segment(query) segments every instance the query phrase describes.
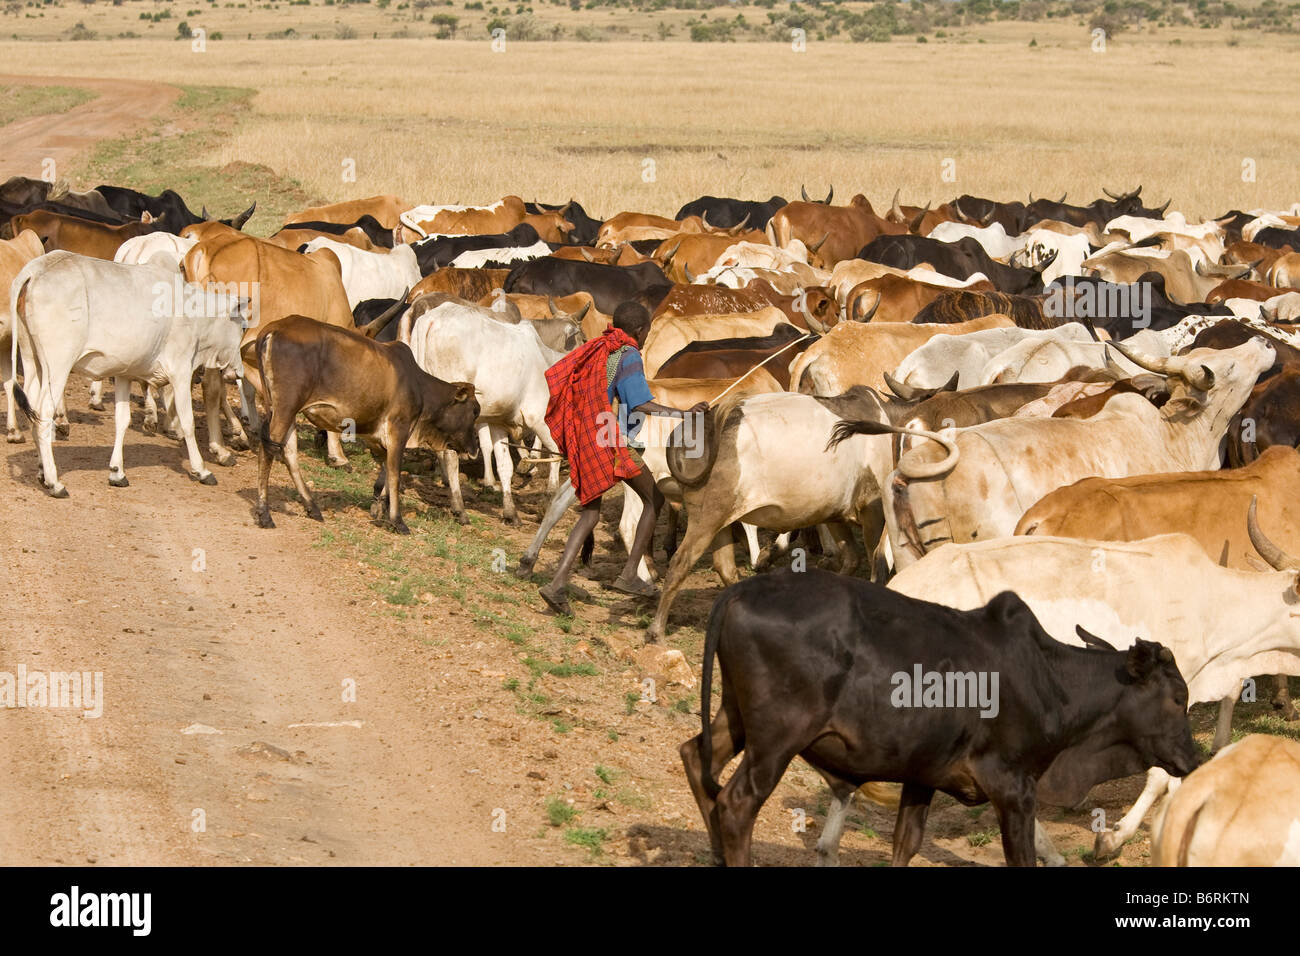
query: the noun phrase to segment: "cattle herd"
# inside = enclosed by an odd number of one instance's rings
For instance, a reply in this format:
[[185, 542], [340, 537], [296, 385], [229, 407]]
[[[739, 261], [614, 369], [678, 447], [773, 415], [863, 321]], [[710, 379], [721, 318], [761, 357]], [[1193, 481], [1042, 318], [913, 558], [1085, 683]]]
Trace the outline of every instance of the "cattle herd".
[[[1285, 677], [1300, 674], [1300, 508], [1289, 501], [1300, 468], [1300, 209], [1233, 211], [1198, 223], [1143, 200], [1140, 187], [1079, 205], [1044, 199], [1002, 202], [964, 195], [934, 207], [820, 199], [749, 201], [703, 196], [670, 218], [624, 211], [601, 221], [573, 201], [552, 206], [509, 196], [486, 206], [418, 205], [387, 195], [303, 209], [266, 240], [241, 231], [255, 208], [223, 221], [192, 212], [179, 195], [102, 186], [83, 192], [19, 176], [0, 186], [0, 333], [9, 442], [24, 442], [23, 413], [39, 451], [39, 472], [23, 477], [62, 499], [53, 436], [69, 434], [64, 395], [72, 372], [91, 378], [91, 406], [102, 408], [101, 381], [114, 379], [116, 432], [108, 482], [123, 488], [133, 381], [145, 388], [144, 428], [185, 441], [191, 478], [216, 484], [204, 458], [226, 465], [253, 447], [259, 459], [256, 523], [273, 528], [267, 490], [274, 461], [283, 460], [309, 517], [326, 521], [299, 471], [295, 422], [302, 416], [326, 434], [330, 464], [347, 464], [343, 436], [364, 441], [380, 463], [372, 517], [399, 534], [402, 452], [420, 445], [435, 451], [461, 522], [460, 459], [482, 454], [483, 484], [503, 491], [502, 521], [519, 523], [510, 485], [515, 468], [547, 467], [551, 504], [516, 573], [528, 579], [548, 533], [575, 502], [546, 420], [546, 368], [604, 329], [619, 304], [636, 300], [654, 315], [642, 354], [654, 400], [677, 409], [709, 403], [703, 416], [649, 419], [644, 460], [669, 502], [666, 570], [642, 563], [642, 578], [660, 584], [647, 641], [665, 641], [675, 597], [706, 553], [725, 585], [706, 624], [700, 733], [679, 749], [718, 863], [748, 864], [755, 816], [797, 754], [819, 772], [833, 793], [817, 861], [832, 864], [853, 792], [898, 806], [892, 860], [904, 865], [919, 849], [933, 793], [995, 806], [1007, 863], [1064, 862], [1036, 818], [1041, 805], [1080, 807], [1100, 782], [1146, 772], [1148, 784], [1129, 813], [1097, 834], [1096, 859], [1112, 858], [1158, 802], [1151, 859], [1168, 865], [1300, 863], [1290, 802], [1268, 796], [1300, 789], [1300, 745], [1280, 736], [1230, 742], [1233, 702], [1253, 699], [1262, 674], [1279, 717], [1296, 719]], [[1188, 706], [1220, 703], [1211, 761], [1192, 740]], [[627, 493], [618, 530], [628, 544], [642, 505]], [[206, 457], [195, 435], [193, 387], [204, 398]], [[736, 544], [756, 570], [783, 568], [739, 580]], [[714, 660], [721, 666], [719, 711], [711, 714]], [[736, 754], [742, 758], [724, 786], [717, 779]], [[810, 553], [839, 572], [808, 566]]]

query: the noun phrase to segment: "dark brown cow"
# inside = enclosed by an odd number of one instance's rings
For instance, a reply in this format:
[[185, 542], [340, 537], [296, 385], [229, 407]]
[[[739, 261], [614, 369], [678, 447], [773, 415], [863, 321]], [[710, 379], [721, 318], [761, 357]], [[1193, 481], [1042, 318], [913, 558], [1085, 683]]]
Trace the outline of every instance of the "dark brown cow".
[[112, 260], [121, 244], [130, 238], [162, 230], [164, 226], [162, 219], [150, 219], [114, 226], [42, 210], [13, 216], [10, 223], [13, 235], [19, 235], [25, 229], [30, 229], [38, 235], [46, 251], [63, 250], [101, 259]]
[[410, 533], [400, 515], [399, 492], [403, 452], [409, 441], [438, 451], [447, 447], [466, 454], [477, 446], [475, 422], [480, 410], [471, 383], [447, 383], [422, 371], [406, 343], [376, 343], [358, 333], [296, 315], [269, 324], [245, 350], [252, 348], [263, 385], [267, 412], [262, 424], [259, 463], [257, 518], [260, 527], [274, 527], [268, 507], [268, 483], [273, 457], [281, 455], [310, 518], [324, 519], [298, 468], [296, 418], [301, 413], [318, 428], [335, 433], [351, 426], [381, 462], [371, 513], [376, 518], [383, 514], [383, 495], [387, 494], [387, 523], [396, 533]]
[[1044, 312], [1042, 296], [1011, 294], [992, 291], [963, 290], [945, 290], [919, 311], [911, 321], [917, 324], [950, 324], [964, 322], [987, 315], [1000, 314], [1009, 316], [1018, 327], [1041, 330], [1054, 328], [1073, 320], [1063, 317], [1047, 316]]
[[1293, 363], [1283, 366], [1281, 370], [1270, 378], [1257, 384], [1244, 404], [1231, 422], [1228, 430], [1225, 457], [1229, 467], [1239, 467], [1257, 459], [1264, 450], [1275, 445], [1284, 445], [1300, 448], [1300, 364]]
[[1178, 354], [1186, 354], [1196, 348], [1230, 349], [1253, 338], [1259, 338], [1273, 347], [1277, 357], [1273, 366], [1260, 374], [1256, 384], [1261, 383], [1279, 372], [1284, 365], [1300, 363], [1300, 350], [1285, 340], [1233, 319], [1226, 319], [1201, 331], [1189, 344], [1180, 350]]
[[[709, 348], [718, 342], [693, 342], [677, 353], [661, 366], [656, 374], [658, 378], [736, 380], [760, 365], [776, 380], [783, 390], [789, 390], [790, 365], [801, 352], [818, 339], [815, 334], [801, 340], [789, 340], [788, 336], [769, 336], [777, 341], [769, 342], [762, 339], [739, 339], [726, 341], [737, 343], [735, 348]], [[759, 344], [741, 345], [746, 342]]]

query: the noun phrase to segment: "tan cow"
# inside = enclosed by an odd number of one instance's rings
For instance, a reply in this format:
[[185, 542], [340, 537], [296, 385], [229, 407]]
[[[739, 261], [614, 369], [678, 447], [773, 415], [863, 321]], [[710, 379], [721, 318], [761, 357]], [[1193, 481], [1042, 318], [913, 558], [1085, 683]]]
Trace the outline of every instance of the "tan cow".
[[13, 216], [10, 230], [15, 236], [28, 229], [36, 234], [46, 251], [64, 250], [87, 256], [112, 261], [119, 247], [128, 239], [158, 231], [159, 226], [151, 225], [155, 220], [147, 211], [141, 221], [115, 225], [110, 225], [43, 210]]
[[840, 323], [799, 357], [791, 368], [791, 389], [805, 393], [823, 395], [840, 395], [855, 385], [866, 385], [879, 390], [887, 389], [884, 374], [895, 370], [904, 358], [936, 335], [945, 334], [959, 335], [989, 329], [1014, 327], [1015, 323], [1005, 315], [995, 314], [960, 323], [947, 324], [873, 323]]
[[[0, 290], [4, 290], [0, 302], [0, 372], [4, 379], [7, 416], [7, 441], [11, 443], [22, 443], [25, 439], [23, 432], [16, 427], [13, 390], [14, 370], [11, 365], [13, 318], [11, 314], [8, 291], [19, 272], [26, 264], [44, 253], [40, 238], [31, 230], [22, 230], [12, 239], [0, 241]], [[56, 414], [56, 428], [61, 424], [60, 433], [66, 435], [68, 426], [61, 395], [59, 396]]]
[[[244, 234], [221, 235], [198, 242], [181, 260], [185, 280], [201, 288], [243, 289], [253, 297], [253, 309], [241, 345], [251, 342], [259, 332], [273, 322], [291, 315], [303, 315], [340, 328], [353, 328], [354, 323], [336, 256], [327, 249], [305, 256]], [[209, 450], [219, 463], [229, 465], [235, 460], [232, 451], [221, 442], [220, 411], [225, 402], [220, 377], [209, 372], [204, 378], [204, 398], [208, 429]], [[256, 366], [245, 361], [242, 405], [251, 427], [257, 427], [260, 421], [253, 392], [263, 391]], [[343, 468], [347, 463], [338, 434], [328, 433], [328, 459], [331, 465]], [[237, 419], [232, 417], [233, 443], [247, 447], [247, 438]]]
[[362, 199], [345, 201], [326, 205], [310, 207], [285, 218], [284, 225], [303, 222], [326, 222], [340, 224], [355, 223], [366, 215], [372, 216], [384, 229], [395, 229], [399, 225], [401, 213], [411, 205], [393, 194], [384, 194]]
[[1151, 865], [1170, 867], [1249, 867], [1300, 866], [1300, 743], [1277, 736], [1254, 733], [1229, 746], [1185, 778], [1180, 787], [1165, 801], [1152, 832]]
[[[403, 227], [414, 232], [417, 238], [429, 235], [485, 235], [507, 233], [522, 222], [527, 214], [524, 201], [519, 196], [509, 195], [494, 203], [482, 206], [422, 205], [405, 210], [400, 217]], [[545, 223], [551, 221], [543, 218], [538, 220]]]

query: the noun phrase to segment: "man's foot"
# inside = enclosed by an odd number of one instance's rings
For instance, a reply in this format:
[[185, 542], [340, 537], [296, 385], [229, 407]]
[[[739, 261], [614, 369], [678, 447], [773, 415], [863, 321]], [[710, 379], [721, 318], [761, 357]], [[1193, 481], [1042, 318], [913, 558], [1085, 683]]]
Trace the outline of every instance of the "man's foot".
[[564, 588], [556, 589], [549, 584], [539, 588], [539, 594], [555, 614], [572, 616], [572, 609], [567, 599]]
[[639, 578], [628, 578], [621, 576], [605, 586], [608, 588], [637, 597], [648, 598], [656, 598], [660, 595], [658, 589]]

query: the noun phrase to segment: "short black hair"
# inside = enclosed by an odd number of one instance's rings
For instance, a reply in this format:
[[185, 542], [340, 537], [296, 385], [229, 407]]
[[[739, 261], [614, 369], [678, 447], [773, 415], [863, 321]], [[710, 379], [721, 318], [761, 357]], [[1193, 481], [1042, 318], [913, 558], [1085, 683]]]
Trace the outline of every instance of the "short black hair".
[[651, 321], [651, 316], [649, 311], [643, 304], [630, 300], [622, 303], [615, 309], [612, 319], [612, 325], [635, 338]]

